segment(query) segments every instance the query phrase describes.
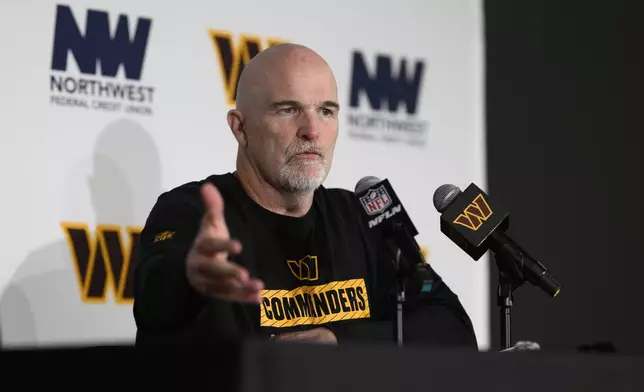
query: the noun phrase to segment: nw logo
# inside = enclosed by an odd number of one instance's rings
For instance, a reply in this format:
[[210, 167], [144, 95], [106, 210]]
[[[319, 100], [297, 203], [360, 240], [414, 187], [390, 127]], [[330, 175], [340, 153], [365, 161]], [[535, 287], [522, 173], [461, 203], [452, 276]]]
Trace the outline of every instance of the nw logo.
[[97, 66], [100, 62], [100, 72], [103, 77], [115, 77], [121, 65], [126, 78], [132, 80], [140, 80], [152, 21], [147, 18], [138, 18], [133, 36], [130, 33], [130, 22], [125, 14], [119, 14], [114, 32], [110, 30], [110, 22], [108, 12], [93, 10], [87, 10], [85, 30], [83, 35], [69, 6], [58, 5], [55, 24], [53, 51], [51, 66], [52, 70], [67, 71], [68, 51], [72, 54], [82, 74], [97, 75]]
[[493, 213], [487, 202], [483, 197], [483, 195], [479, 194], [452, 223], [458, 224], [475, 231], [479, 229], [482, 225]]
[[293, 260], [287, 260], [287, 263], [290, 269], [294, 276], [300, 280], [305, 280], [314, 281], [318, 279], [318, 271], [317, 256], [307, 256], [297, 261]]
[[127, 227], [126, 229], [129, 245], [124, 244], [120, 225], [97, 225], [95, 237], [91, 235], [87, 225], [80, 223], [71, 223], [63, 222], [61, 225], [65, 233], [72, 257], [78, 281], [81, 298], [84, 302], [93, 303], [105, 303], [109, 286], [114, 292], [115, 302], [121, 304], [131, 304], [133, 300], [133, 267], [138, 263], [138, 251], [141, 228], [135, 227]]
[[260, 37], [248, 35], [241, 35], [235, 45], [232, 33], [224, 31], [210, 30], [209, 33], [218, 55], [222, 79], [225, 89], [226, 101], [229, 106], [235, 105], [237, 89], [240, 75], [247, 63], [254, 57], [267, 47], [287, 42], [281, 39], [266, 39], [266, 46], [262, 45], [262, 40]]
[[358, 107], [360, 93], [365, 92], [372, 110], [381, 110], [386, 100], [388, 112], [397, 112], [400, 104], [405, 103], [407, 114], [415, 114], [417, 109], [417, 102], [424, 71], [424, 62], [418, 61], [412, 65], [406, 58], [401, 59], [397, 67], [398, 73], [394, 73], [393, 61], [390, 56], [382, 55], [377, 55], [375, 71], [370, 73], [362, 53], [355, 51], [353, 57], [352, 83], [350, 90], [350, 107]]

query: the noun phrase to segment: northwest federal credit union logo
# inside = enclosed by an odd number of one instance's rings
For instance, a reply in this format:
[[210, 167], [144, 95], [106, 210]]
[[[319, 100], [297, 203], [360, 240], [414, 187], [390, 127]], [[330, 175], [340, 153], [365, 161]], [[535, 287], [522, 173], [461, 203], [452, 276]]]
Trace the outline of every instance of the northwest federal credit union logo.
[[311, 256], [307, 255], [307, 256], [299, 260], [287, 260], [288, 267], [292, 273], [297, 279], [302, 281], [306, 280], [310, 281], [314, 281], [318, 279], [318, 269], [317, 256]]
[[236, 42], [231, 32], [211, 29], [209, 35], [218, 57], [222, 81], [224, 88], [227, 105], [234, 106], [236, 101], [236, 97], [239, 78], [246, 64], [254, 57], [266, 48], [287, 42], [286, 40], [275, 38], [268, 38], [264, 39], [256, 35], [240, 34]]
[[348, 134], [354, 139], [377, 141], [388, 143], [405, 143], [417, 146], [426, 145], [429, 125], [427, 121], [417, 118], [418, 105], [425, 71], [425, 61], [398, 56], [378, 54], [373, 59], [359, 51], [354, 51], [352, 55], [352, 65], [349, 104], [350, 110], [347, 117], [349, 127]]
[[138, 253], [141, 227], [127, 227], [123, 230], [122, 226], [114, 225], [98, 225], [95, 230], [95, 235], [91, 233], [88, 225], [84, 223], [62, 222], [61, 226], [64, 232], [70, 251], [77, 279], [81, 300], [87, 303], [103, 303], [107, 301], [108, 292], [111, 288], [115, 304], [132, 304], [134, 296], [133, 287], [133, 279], [134, 267], [138, 262]]
[[493, 213], [489, 205], [481, 193], [464, 209], [462, 213], [457, 216], [453, 223], [463, 226], [471, 230], [476, 231], [485, 223]]
[[[144, 63], [152, 22], [149, 18], [140, 17], [136, 19], [125, 14], [111, 15], [105, 11], [88, 9], [83, 19], [78, 8], [76, 15], [68, 5], [57, 5], [56, 12], [51, 64], [52, 73], [49, 79], [50, 103], [55, 105], [90, 110], [151, 115], [155, 88], [141, 83]], [[84, 27], [79, 24], [80, 19], [85, 21]]]

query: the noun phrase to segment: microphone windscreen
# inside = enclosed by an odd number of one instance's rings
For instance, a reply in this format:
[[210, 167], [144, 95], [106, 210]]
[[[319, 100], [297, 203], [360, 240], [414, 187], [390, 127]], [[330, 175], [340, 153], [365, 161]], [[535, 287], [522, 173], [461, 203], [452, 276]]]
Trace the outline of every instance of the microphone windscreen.
[[460, 188], [455, 185], [451, 184], [444, 184], [437, 188], [433, 196], [433, 203], [438, 212], [443, 213], [449, 206], [453, 201], [461, 192]]
[[374, 176], [367, 176], [359, 180], [355, 187], [355, 194], [359, 194], [363, 192], [381, 181], [380, 179]]

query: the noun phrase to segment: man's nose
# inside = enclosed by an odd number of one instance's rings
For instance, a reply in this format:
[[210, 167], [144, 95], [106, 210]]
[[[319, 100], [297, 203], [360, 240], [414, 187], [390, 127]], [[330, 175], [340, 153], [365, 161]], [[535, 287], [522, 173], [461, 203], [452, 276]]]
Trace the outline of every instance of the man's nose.
[[316, 141], [319, 137], [319, 127], [318, 120], [315, 116], [310, 114], [307, 114], [302, 117], [298, 130], [298, 137], [302, 138], [308, 141]]

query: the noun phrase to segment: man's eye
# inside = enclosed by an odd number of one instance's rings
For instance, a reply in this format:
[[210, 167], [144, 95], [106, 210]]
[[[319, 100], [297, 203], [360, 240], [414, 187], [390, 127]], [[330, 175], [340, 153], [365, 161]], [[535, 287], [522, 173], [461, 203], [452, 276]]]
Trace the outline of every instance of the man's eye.
[[327, 108], [322, 108], [322, 110], [321, 111], [324, 116], [331, 116], [335, 113], [333, 111]]
[[286, 107], [288, 108], [283, 108], [279, 111], [286, 114], [290, 114], [295, 113], [296, 109], [293, 107]]

